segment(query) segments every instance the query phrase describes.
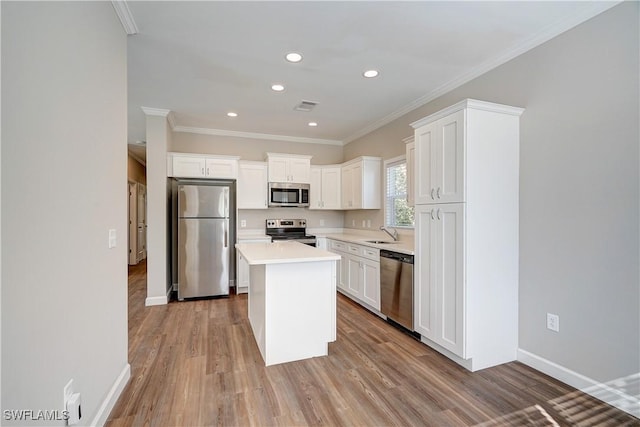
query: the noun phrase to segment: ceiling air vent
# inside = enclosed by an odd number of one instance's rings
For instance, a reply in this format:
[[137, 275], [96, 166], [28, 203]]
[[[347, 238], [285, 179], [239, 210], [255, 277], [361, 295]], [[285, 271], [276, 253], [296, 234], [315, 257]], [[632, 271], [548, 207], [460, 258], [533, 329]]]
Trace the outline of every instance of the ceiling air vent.
[[312, 111], [318, 103], [316, 102], [303, 100], [300, 104], [296, 105], [293, 110], [308, 112]]

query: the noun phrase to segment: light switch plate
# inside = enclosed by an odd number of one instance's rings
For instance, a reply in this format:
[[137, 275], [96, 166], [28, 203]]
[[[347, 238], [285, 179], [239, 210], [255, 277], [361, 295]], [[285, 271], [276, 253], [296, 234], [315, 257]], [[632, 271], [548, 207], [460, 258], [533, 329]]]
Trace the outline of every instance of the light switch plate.
[[108, 234], [108, 249], [115, 248], [117, 244], [117, 240], [116, 229], [109, 229]]

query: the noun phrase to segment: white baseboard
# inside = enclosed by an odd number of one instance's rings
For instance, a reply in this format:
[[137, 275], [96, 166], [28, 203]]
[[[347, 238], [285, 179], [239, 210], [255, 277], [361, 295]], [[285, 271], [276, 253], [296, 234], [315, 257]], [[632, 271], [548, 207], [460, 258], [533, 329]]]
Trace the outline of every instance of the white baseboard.
[[167, 291], [166, 295], [164, 296], [151, 297], [147, 297], [145, 301], [145, 306], [166, 305], [170, 299], [170, 295], [174, 287], [170, 287]]
[[108, 417], [129, 380], [131, 376], [131, 366], [127, 363], [115, 381], [98, 410], [92, 421], [89, 425], [94, 426], [104, 426]]
[[571, 386], [604, 402], [636, 417], [640, 419], [640, 396], [632, 396], [615, 387], [616, 383], [625, 383], [631, 381], [636, 382], [640, 381], [640, 373], [633, 374], [626, 378], [613, 380], [608, 383], [601, 383], [537, 355], [518, 348], [518, 353], [517, 360], [525, 364]]

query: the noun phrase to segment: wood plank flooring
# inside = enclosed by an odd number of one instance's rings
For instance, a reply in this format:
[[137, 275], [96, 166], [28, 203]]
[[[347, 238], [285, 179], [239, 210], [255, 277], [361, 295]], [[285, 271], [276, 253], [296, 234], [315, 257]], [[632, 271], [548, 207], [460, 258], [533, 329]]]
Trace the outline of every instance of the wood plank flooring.
[[129, 358], [132, 368], [132, 377], [109, 417], [107, 426], [334, 426], [571, 426], [640, 426], [639, 420], [517, 362], [473, 373], [467, 371], [342, 296], [338, 297], [338, 339], [329, 346], [329, 356], [265, 367], [254, 339], [247, 316], [247, 295], [233, 295], [229, 298], [170, 303], [166, 306], [144, 307], [146, 291], [146, 264], [130, 268], [129, 301]]

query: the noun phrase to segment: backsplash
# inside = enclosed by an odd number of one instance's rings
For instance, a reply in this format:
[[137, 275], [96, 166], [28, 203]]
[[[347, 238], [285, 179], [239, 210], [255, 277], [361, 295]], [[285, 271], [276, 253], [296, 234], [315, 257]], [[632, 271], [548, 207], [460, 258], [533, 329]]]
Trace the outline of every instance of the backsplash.
[[[342, 228], [344, 225], [344, 213], [341, 211], [319, 210], [311, 210], [304, 208], [268, 208], [270, 209], [248, 210], [238, 210], [238, 226], [239, 230], [245, 229], [265, 229], [265, 219], [297, 218], [306, 219], [308, 228]], [[242, 220], [246, 221], [246, 227], [241, 227]]]

